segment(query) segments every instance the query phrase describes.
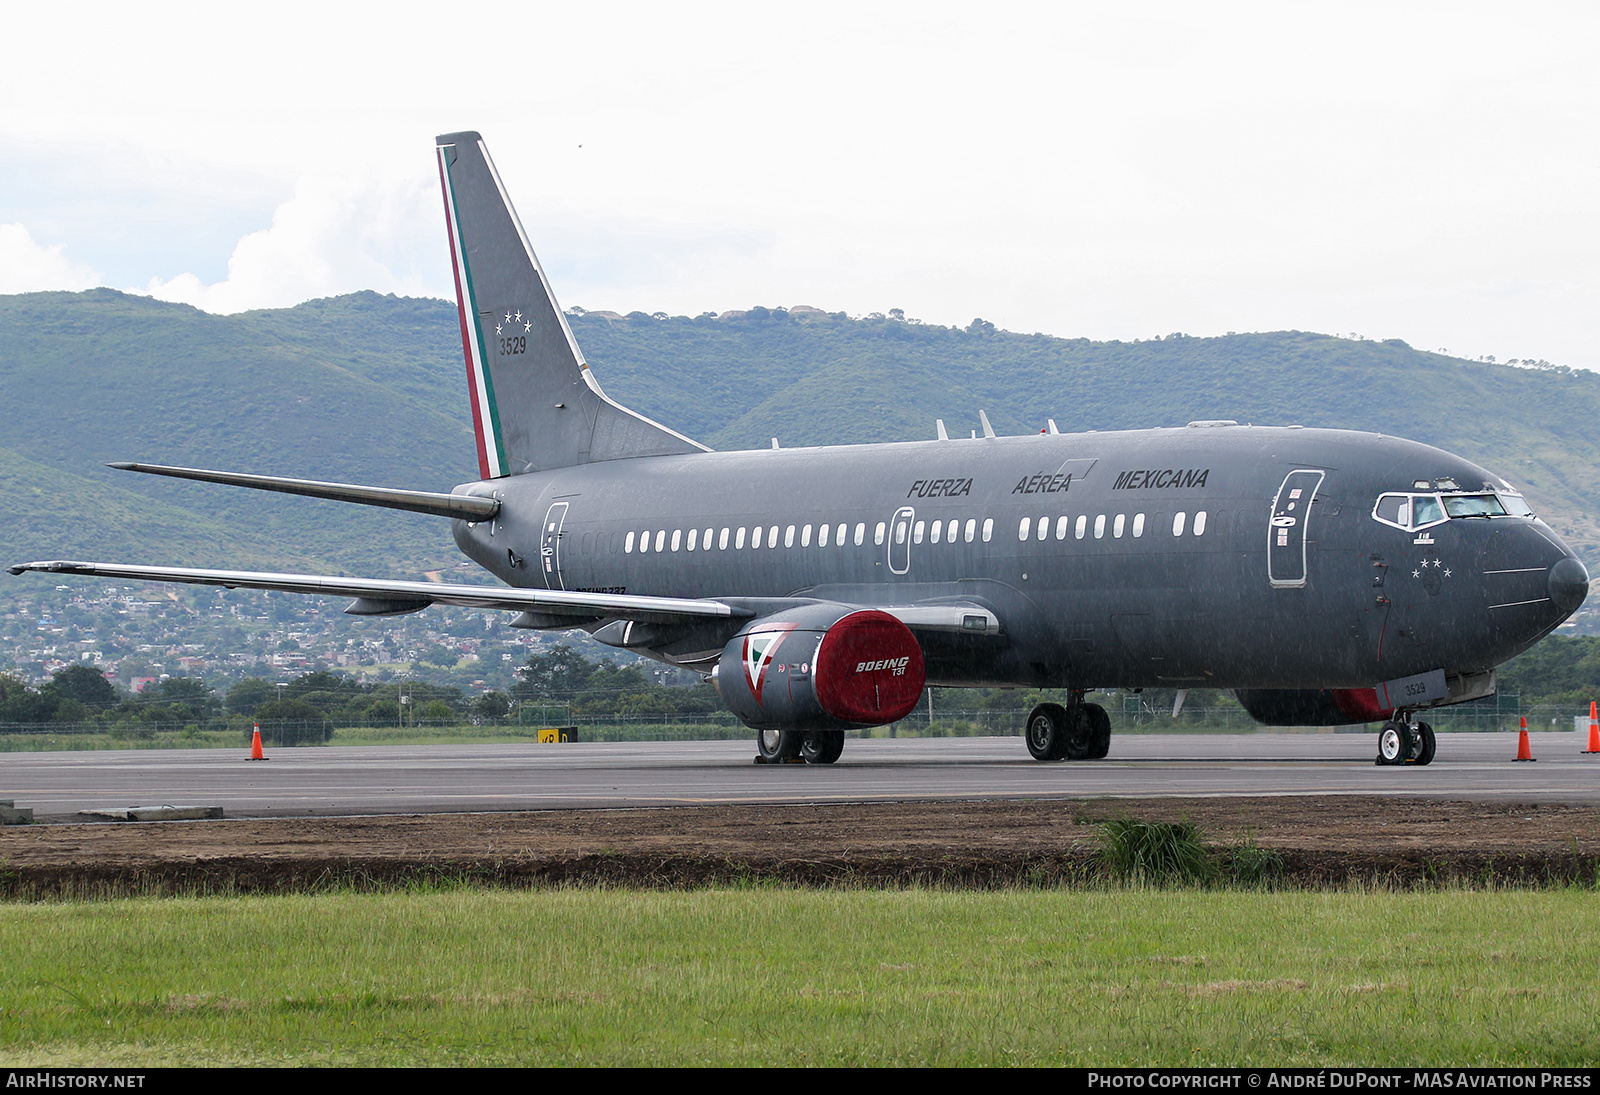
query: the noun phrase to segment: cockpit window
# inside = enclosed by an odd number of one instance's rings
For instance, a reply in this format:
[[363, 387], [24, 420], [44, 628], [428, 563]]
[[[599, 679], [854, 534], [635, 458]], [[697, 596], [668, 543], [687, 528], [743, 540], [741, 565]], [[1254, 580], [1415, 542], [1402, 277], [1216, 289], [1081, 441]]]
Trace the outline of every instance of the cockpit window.
[[1514, 493], [1502, 493], [1497, 496], [1504, 506], [1508, 515], [1523, 517], [1533, 517], [1533, 512], [1522, 496]]
[[1446, 511], [1451, 518], [1502, 516], [1506, 514], [1506, 509], [1494, 494], [1477, 494], [1475, 495], [1457, 495], [1445, 496], [1443, 500]]
[[1381, 522], [1403, 528], [1410, 526], [1410, 499], [1408, 495], [1386, 494], [1380, 497], [1373, 513], [1374, 518]]
[[1412, 503], [1412, 528], [1420, 528], [1446, 520], [1445, 510], [1437, 496], [1415, 496]]
[[1532, 512], [1521, 497], [1513, 493], [1495, 491], [1480, 493], [1449, 493], [1439, 494], [1387, 493], [1380, 496], [1371, 514], [1376, 521], [1402, 529], [1418, 530], [1438, 524], [1450, 519], [1511, 516], [1528, 517]]

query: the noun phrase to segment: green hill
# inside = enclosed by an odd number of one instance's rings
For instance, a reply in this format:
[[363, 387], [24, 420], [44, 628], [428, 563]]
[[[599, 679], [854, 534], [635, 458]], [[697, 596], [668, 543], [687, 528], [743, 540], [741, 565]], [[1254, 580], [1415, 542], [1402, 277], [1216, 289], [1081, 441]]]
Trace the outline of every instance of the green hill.
[[[413, 574], [457, 559], [445, 523], [437, 519], [111, 472], [102, 463], [130, 459], [442, 490], [476, 476], [455, 308], [447, 302], [355, 294], [282, 309], [223, 316], [103, 290], [0, 296], [0, 545], [10, 558], [76, 557], [215, 565], [332, 568], [373, 575]], [[1600, 375], [1557, 368], [1515, 368], [1418, 352], [1398, 341], [1375, 343], [1293, 332], [1106, 343], [1003, 332], [979, 321], [962, 330], [900, 320], [757, 308], [728, 318], [573, 315], [573, 328], [601, 383], [619, 401], [717, 448], [857, 442], [930, 437], [937, 416], [957, 435], [975, 427], [982, 406], [1001, 432], [1035, 432], [1052, 416], [1064, 431], [1149, 427], [1209, 418], [1369, 429], [1416, 438], [1466, 455], [1510, 478], [1589, 560], [1600, 560], [1600, 445], [1590, 424], [1600, 420]]]

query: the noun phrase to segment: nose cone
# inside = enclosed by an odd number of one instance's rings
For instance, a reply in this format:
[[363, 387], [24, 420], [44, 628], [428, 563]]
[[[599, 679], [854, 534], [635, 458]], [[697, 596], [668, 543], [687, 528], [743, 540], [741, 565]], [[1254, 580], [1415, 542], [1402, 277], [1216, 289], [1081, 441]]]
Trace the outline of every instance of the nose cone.
[[1547, 585], [1552, 603], [1565, 614], [1569, 614], [1577, 609], [1588, 595], [1589, 575], [1583, 564], [1574, 558], [1568, 557], [1556, 562], [1548, 572]]

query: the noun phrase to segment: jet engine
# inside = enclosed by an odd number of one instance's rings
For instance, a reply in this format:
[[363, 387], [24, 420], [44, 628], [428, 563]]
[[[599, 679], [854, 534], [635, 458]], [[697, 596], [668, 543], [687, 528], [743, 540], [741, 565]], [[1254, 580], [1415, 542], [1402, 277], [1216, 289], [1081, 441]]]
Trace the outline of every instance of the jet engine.
[[906, 717], [916, 705], [925, 684], [924, 660], [918, 640], [904, 623], [886, 612], [819, 603], [753, 620], [727, 643], [712, 674], [713, 684], [728, 707], [746, 724], [757, 729], [800, 730], [837, 730], [890, 723]]
[[1381, 706], [1375, 688], [1359, 689], [1238, 689], [1235, 694], [1241, 704], [1256, 721], [1267, 725], [1288, 726], [1334, 726], [1383, 721], [1393, 712]]

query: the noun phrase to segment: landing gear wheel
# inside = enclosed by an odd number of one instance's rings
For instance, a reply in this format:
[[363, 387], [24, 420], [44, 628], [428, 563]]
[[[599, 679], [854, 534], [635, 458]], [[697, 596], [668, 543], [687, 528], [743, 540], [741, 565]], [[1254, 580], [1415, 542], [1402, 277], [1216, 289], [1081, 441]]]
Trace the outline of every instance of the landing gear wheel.
[[[1097, 705], [1080, 703], [1069, 709], [1070, 729], [1066, 745], [1065, 755], [1068, 760], [1079, 760], [1092, 759], [1094, 743], [1095, 721], [1092, 711], [1099, 710], [1103, 718], [1106, 713]], [[1106, 722], [1109, 733], [1109, 718]]]
[[845, 737], [844, 731], [812, 731], [804, 734], [799, 749], [799, 755], [809, 764], [831, 764], [837, 761], [842, 753]]
[[1086, 704], [1084, 709], [1090, 720], [1090, 736], [1086, 759], [1103, 759], [1107, 756], [1111, 739], [1111, 726], [1109, 716], [1103, 707], [1097, 704]]
[[1068, 711], [1060, 704], [1047, 703], [1036, 706], [1029, 714], [1025, 730], [1025, 736], [1028, 749], [1034, 759], [1040, 761], [1059, 761], [1066, 755], [1069, 722]]
[[758, 754], [764, 763], [784, 763], [798, 756], [802, 746], [802, 734], [794, 731], [770, 730], [758, 730], [757, 735]]
[[1434, 758], [1436, 750], [1436, 736], [1432, 726], [1424, 722], [1419, 722], [1414, 725], [1416, 743], [1415, 754], [1412, 763], [1419, 766], [1429, 765]]
[[1391, 721], [1385, 723], [1380, 731], [1377, 764], [1383, 766], [1403, 765], [1411, 751], [1411, 735], [1409, 726], [1403, 722]]

